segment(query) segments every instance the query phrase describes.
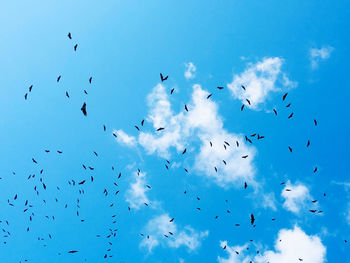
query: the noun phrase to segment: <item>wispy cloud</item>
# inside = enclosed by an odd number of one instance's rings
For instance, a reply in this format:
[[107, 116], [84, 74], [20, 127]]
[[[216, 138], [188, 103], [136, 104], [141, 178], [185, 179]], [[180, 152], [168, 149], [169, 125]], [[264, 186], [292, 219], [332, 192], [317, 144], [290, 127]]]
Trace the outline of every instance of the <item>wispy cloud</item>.
[[325, 46], [319, 49], [315, 48], [311, 48], [310, 51], [310, 58], [311, 68], [314, 69], [318, 68], [319, 64], [319, 62], [323, 60], [327, 60], [330, 56], [334, 48], [330, 46]]
[[[269, 250], [257, 255], [244, 255], [250, 251], [245, 249], [248, 245], [228, 247], [226, 241], [221, 241], [220, 245], [222, 246], [227, 245], [226, 250], [228, 254], [228, 258], [218, 257], [218, 263], [236, 263], [240, 262], [245, 263], [251, 262], [262, 263], [270, 262], [271, 263], [292, 263], [299, 262], [300, 258], [303, 262], [318, 263], [326, 262], [326, 248], [322, 243], [320, 238], [316, 235], [307, 235], [302, 229], [296, 226], [292, 229], [283, 229], [279, 231], [277, 240], [275, 242], [275, 250]], [[239, 254], [235, 253], [236, 250]]]
[[305, 202], [312, 200], [312, 198], [309, 192], [309, 190], [305, 185], [301, 184], [292, 184], [288, 181], [285, 187], [282, 191], [281, 195], [285, 200], [283, 204], [283, 207], [288, 210], [294, 213], [299, 213], [302, 208], [306, 207], [307, 203]]
[[130, 136], [122, 130], [121, 129], [119, 130], [114, 131], [114, 135], [115, 133], [117, 136], [116, 140], [120, 143], [126, 145], [130, 147], [136, 145], [136, 138], [132, 136]]
[[150, 253], [153, 249], [159, 245], [177, 248], [181, 246], [187, 247], [188, 251], [193, 251], [200, 247], [202, 241], [208, 236], [209, 232], [207, 231], [199, 232], [195, 230], [190, 226], [186, 226], [181, 229], [180, 230], [175, 222], [176, 221], [170, 222], [171, 218], [166, 213], [155, 217], [148, 222], [144, 230], [144, 231], [149, 236], [144, 238], [140, 244], [141, 247], [146, 247]]
[[[283, 59], [278, 57], [268, 57], [270, 58], [265, 58], [255, 64], [249, 63], [245, 71], [238, 75], [233, 75], [233, 81], [227, 85], [231, 92], [234, 98], [241, 100], [244, 105], [249, 108], [255, 110], [259, 110], [266, 101], [270, 98], [271, 94], [279, 92], [288, 88], [292, 88], [296, 86], [296, 82], [291, 81], [281, 69], [283, 63]], [[247, 98], [250, 102], [250, 105], [246, 100]], [[241, 87], [244, 86], [245, 90]]]
[[185, 69], [186, 67], [184, 74], [184, 75], [186, 79], [193, 79], [195, 76], [196, 70], [196, 66], [191, 62], [187, 62], [189, 63], [185, 63]]
[[146, 187], [146, 173], [142, 172], [136, 173], [138, 172], [134, 172], [134, 176], [135, 180], [131, 183], [129, 188], [126, 193], [126, 200], [129, 204], [131, 208], [137, 209], [137, 210], [146, 205], [145, 204], [150, 202], [146, 194], [146, 192], [150, 189]]
[[[150, 111], [147, 120], [152, 123], [155, 130], [160, 127], [166, 128], [160, 132], [140, 132], [138, 140], [140, 145], [144, 147], [147, 153], [152, 154], [157, 154], [161, 157], [166, 158], [170, 157], [170, 149], [173, 148], [179, 153], [183, 151], [185, 147], [199, 145], [199, 151], [194, 155], [195, 163], [194, 167], [203, 174], [211, 178], [222, 186], [229, 186], [238, 180], [254, 183], [254, 178], [255, 170], [253, 162], [256, 150], [253, 146], [249, 146], [245, 143], [243, 135], [229, 132], [223, 128], [223, 121], [218, 112], [218, 107], [216, 103], [206, 97], [210, 94], [197, 84], [193, 86], [192, 99], [187, 105], [189, 112], [182, 111], [176, 114], [172, 111], [170, 102], [164, 86], [159, 84], [154, 88], [152, 92], [148, 97], [148, 104]], [[245, 159], [241, 157], [247, 155], [249, 156]], [[229, 145], [225, 144], [226, 141]]]

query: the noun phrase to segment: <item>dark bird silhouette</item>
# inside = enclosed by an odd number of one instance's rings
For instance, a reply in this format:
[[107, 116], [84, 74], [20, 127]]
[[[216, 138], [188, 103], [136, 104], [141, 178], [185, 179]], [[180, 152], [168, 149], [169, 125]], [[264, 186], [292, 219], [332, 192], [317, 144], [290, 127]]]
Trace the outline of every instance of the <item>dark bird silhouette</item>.
[[314, 119], [314, 123], [316, 127], [317, 125], [318, 124], [316, 119]]
[[92, 77], [89, 78], [89, 82], [91, 85], [92, 81]]
[[27, 100], [27, 98], [28, 94], [26, 92], [24, 96], [25, 100]]
[[251, 225], [253, 225], [255, 221], [255, 218], [252, 212], [251, 215]]
[[251, 104], [251, 103], [249, 99], [246, 99], [246, 101], [247, 101], [250, 106]]
[[106, 126], [104, 124], [103, 127], [104, 131], [106, 131]]
[[218, 85], [217, 89], [221, 90], [225, 88], [221, 86], [219, 86]]
[[186, 147], [182, 153], [183, 154], [187, 153], [186, 152]]
[[293, 114], [293, 111], [288, 117], [288, 119], [292, 118]]
[[316, 173], [318, 169], [319, 168], [315, 167], [313, 173]]
[[156, 130], [159, 131], [166, 129], [162, 127], [161, 127]]
[[248, 185], [247, 184], [245, 181], [244, 185], [244, 189], [246, 189]]
[[282, 98], [283, 102], [285, 100], [288, 94], [289, 93], [285, 93]]
[[77, 253], [79, 251], [73, 250], [69, 251], [67, 252], [69, 253]]
[[241, 107], [241, 111], [243, 111], [245, 105], [243, 104]]
[[86, 115], [87, 117], [86, 105], [85, 101], [83, 105], [81, 108], [81, 110], [85, 117]]
[[37, 163], [37, 162], [33, 157], [32, 160], [36, 165]]
[[160, 77], [162, 82], [163, 82], [168, 79], [168, 76], [164, 77], [163, 76], [162, 72], [161, 74], [160, 72]]
[[187, 112], [188, 112], [188, 109], [186, 104], [185, 107], [184, 107]]
[[57, 77], [57, 82], [59, 82], [61, 78], [61, 75]]
[[31, 92], [33, 87], [33, 86], [32, 84], [29, 88], [29, 92]]
[[74, 47], [74, 51], [76, 51], [78, 46], [78, 45], [77, 43]]
[[174, 91], [174, 87], [172, 90], [171, 88], [170, 94], [172, 95]]
[[277, 112], [276, 109], [273, 109], [275, 115], [277, 116]]
[[246, 155], [242, 156], [242, 158], [246, 159], [248, 156], [249, 155]]
[[294, 151], [293, 150], [289, 145], [288, 147], [290, 152]]
[[306, 146], [309, 147], [310, 145], [310, 141], [308, 139], [307, 144]]
[[291, 103], [290, 103], [286, 105], [287, 108], [291, 106]]
[[69, 31], [68, 36], [69, 37], [67, 38], [72, 39], [71, 33]]
[[245, 86], [241, 85], [241, 88], [244, 90], [246, 90]]
[[135, 128], [139, 131], [140, 131], [139, 127], [135, 125]]
[[213, 94], [209, 94], [207, 97], [208, 100], [212, 95]]
[[66, 97], [69, 98], [70, 98], [70, 97], [67, 91], [66, 92]]
[[144, 120], [141, 121], [141, 126], [145, 125], [144, 124]]

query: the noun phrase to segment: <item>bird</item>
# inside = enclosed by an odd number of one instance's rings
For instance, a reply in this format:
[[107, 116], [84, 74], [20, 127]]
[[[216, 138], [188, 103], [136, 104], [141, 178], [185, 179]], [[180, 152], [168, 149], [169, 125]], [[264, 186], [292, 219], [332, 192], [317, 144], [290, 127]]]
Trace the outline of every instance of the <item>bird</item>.
[[319, 168], [315, 167], [313, 173], [316, 173], [318, 169]]
[[251, 104], [251, 103], [249, 99], [246, 99], [246, 101], [247, 101], [250, 106]]
[[74, 51], [77, 51], [78, 45], [79, 44], [75, 44], [74, 49]]
[[243, 104], [241, 107], [241, 111], [243, 111], [245, 105]]
[[185, 148], [182, 153], [183, 154], [187, 153], [186, 152], [186, 148]]
[[141, 122], [141, 126], [145, 125], [144, 124], [144, 118]]
[[164, 77], [163, 76], [162, 72], [161, 74], [160, 72], [160, 77], [162, 82], [163, 82], [168, 79], [168, 76]]
[[59, 82], [61, 78], [61, 76], [60, 74], [57, 78], [57, 82]]
[[252, 212], [251, 215], [251, 225], [253, 225], [255, 221], [255, 218]]
[[135, 125], [135, 128], [139, 131], [140, 131], [139, 127]]
[[288, 117], [288, 119], [292, 118], [293, 114], [293, 111]]
[[187, 112], [188, 112], [188, 109], [186, 103], [184, 107]]
[[306, 146], [309, 147], [310, 145], [310, 139], [309, 141], [308, 139], [307, 144]]
[[246, 155], [242, 156], [242, 158], [246, 159], [248, 156], [249, 155]]
[[156, 130], [159, 131], [166, 129], [163, 127], [161, 127]]
[[29, 92], [31, 92], [33, 87], [33, 86], [32, 84], [29, 88]]
[[91, 85], [92, 81], [92, 77], [89, 78], [89, 82]]
[[173, 94], [174, 90], [174, 89], [175, 88], [171, 89], [170, 94]]
[[81, 110], [85, 117], [86, 115], [87, 117], [86, 105], [85, 101], [83, 105], [81, 108]]
[[219, 86], [218, 85], [217, 89], [221, 90], [225, 88], [221, 86]]
[[207, 97], [208, 100], [212, 95], [213, 94], [209, 94]]
[[314, 119], [314, 124], [316, 127], [318, 123], [316, 119]]
[[103, 130], [106, 131], [106, 127], [107, 126], [103, 125]]
[[274, 114], [277, 116], [277, 110], [275, 109], [273, 109]]
[[241, 85], [241, 88], [244, 90], [246, 90], [245, 86]]
[[244, 189], [246, 189], [248, 185], [247, 184], [245, 181], [244, 185]]
[[286, 105], [287, 108], [290, 107], [291, 103], [290, 103]]
[[66, 92], [66, 97], [69, 98], [70, 98], [70, 97], [67, 91]]
[[24, 96], [25, 100], [27, 100], [27, 98], [28, 94], [26, 92]]
[[288, 147], [290, 152], [294, 151], [293, 150], [289, 145]]
[[67, 252], [69, 253], [77, 253], [79, 251], [73, 250], [69, 251]]
[[285, 93], [282, 98], [283, 102], [285, 100], [288, 94], [289, 93]]
[[72, 38], [70, 31], [67, 36], [68, 36], [69, 39], [73, 39]]

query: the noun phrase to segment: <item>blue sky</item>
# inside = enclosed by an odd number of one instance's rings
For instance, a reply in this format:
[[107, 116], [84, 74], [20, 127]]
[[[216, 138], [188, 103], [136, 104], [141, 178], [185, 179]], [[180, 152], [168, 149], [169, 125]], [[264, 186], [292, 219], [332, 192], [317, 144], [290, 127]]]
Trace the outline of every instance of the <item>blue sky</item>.
[[[348, 262], [349, 245], [343, 241], [350, 239], [350, 180], [348, 174], [349, 122], [348, 91], [349, 27], [349, 4], [345, 1], [173, 1], [2, 1], [0, 8], [0, 128], [0, 167], [1, 227], [0, 246], [1, 262], [111, 262], [214, 262], [225, 263], [248, 262], [300, 262]], [[88, 116], [83, 116], [80, 108], [86, 102]], [[161, 83], [159, 72], [170, 77]], [[255, 218], [255, 228], [250, 223], [251, 212]], [[255, 133], [264, 136], [262, 140], [250, 136]], [[245, 134], [252, 140], [252, 145], [245, 140]], [[85, 170], [81, 164], [95, 168]], [[77, 249], [74, 255], [66, 252]], [[281, 97], [288, 92], [285, 102]]]

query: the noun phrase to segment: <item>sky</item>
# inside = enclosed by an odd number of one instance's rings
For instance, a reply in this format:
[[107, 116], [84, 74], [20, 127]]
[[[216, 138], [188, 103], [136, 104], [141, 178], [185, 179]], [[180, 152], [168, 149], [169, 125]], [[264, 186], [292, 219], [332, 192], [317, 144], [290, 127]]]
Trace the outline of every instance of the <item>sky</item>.
[[[25, 262], [215, 262], [221, 263], [254, 262], [349, 262], [350, 220], [349, 135], [348, 78], [350, 7], [348, 1], [245, 1], [229, 0], [207, 1], [104, 1], [33, 1], [1, 1], [0, 6], [0, 230], [0, 254], [2, 263]], [[87, 106], [87, 117], [80, 111], [84, 102]], [[161, 82], [160, 73], [169, 78]]]

